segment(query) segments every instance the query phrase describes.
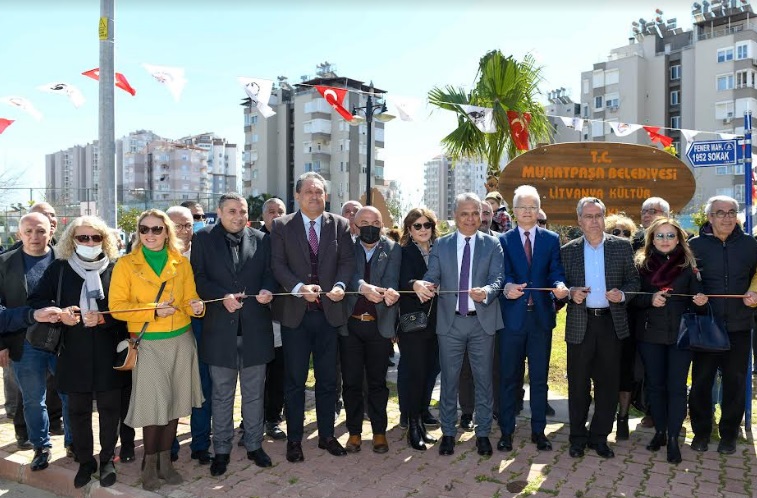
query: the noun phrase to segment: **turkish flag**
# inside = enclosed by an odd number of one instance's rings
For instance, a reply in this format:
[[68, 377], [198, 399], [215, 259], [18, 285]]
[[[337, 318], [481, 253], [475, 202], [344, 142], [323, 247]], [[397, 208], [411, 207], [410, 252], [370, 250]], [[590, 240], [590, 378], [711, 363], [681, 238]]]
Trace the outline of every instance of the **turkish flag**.
[[663, 147], [669, 147], [673, 143], [673, 139], [670, 137], [659, 133], [660, 127], [644, 126], [643, 127], [648, 134], [650, 139], [653, 143], [659, 143], [663, 145]]
[[4, 118], [0, 118], [0, 134], [2, 134], [5, 130], [7, 128], [15, 121], [13, 120], [6, 119]]
[[[133, 96], [136, 94], [136, 90], [131, 86], [125, 76], [121, 73], [115, 72], [115, 86], [127, 92]], [[95, 68], [88, 71], [83, 72], [82, 75], [89, 77], [99, 82], [99, 68]]]
[[517, 150], [529, 150], [529, 136], [528, 127], [531, 118], [531, 114], [527, 112], [521, 113], [514, 111], [507, 111], [507, 115], [512, 139], [515, 144]]
[[353, 117], [351, 113], [344, 107], [344, 101], [348, 92], [347, 89], [318, 85], [314, 86], [327, 102], [335, 110], [347, 121], [352, 121]]

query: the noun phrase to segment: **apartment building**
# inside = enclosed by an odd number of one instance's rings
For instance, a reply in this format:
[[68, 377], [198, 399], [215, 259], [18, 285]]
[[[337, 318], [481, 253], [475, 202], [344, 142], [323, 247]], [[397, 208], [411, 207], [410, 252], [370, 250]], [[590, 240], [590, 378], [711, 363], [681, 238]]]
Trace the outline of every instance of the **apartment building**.
[[424, 186], [423, 203], [436, 214], [439, 220], [448, 220], [454, 218], [454, 200], [458, 194], [472, 191], [483, 198], [486, 193], [486, 178], [487, 166], [484, 162], [465, 159], [454, 161], [443, 155], [439, 155], [424, 163]]

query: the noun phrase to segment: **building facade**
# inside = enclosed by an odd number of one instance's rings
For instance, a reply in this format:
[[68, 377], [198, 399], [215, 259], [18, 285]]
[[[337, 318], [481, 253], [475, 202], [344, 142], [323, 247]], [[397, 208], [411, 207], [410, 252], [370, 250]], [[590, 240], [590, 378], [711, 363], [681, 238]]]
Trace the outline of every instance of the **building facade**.
[[454, 161], [443, 155], [439, 155], [424, 164], [424, 188], [423, 203], [436, 214], [439, 220], [451, 220], [454, 216], [454, 200], [458, 194], [472, 191], [483, 198], [486, 193], [486, 178], [487, 166], [484, 162], [465, 159]]

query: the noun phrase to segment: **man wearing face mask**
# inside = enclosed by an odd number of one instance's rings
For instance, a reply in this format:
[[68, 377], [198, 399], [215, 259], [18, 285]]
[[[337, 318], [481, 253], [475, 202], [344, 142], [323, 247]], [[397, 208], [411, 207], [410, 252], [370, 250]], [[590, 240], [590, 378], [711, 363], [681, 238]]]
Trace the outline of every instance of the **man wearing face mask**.
[[[352, 453], [360, 451], [364, 409], [364, 402], [368, 403], [373, 436], [373, 452], [385, 453], [389, 450], [386, 437], [387, 417], [386, 410], [389, 392], [385, 382], [388, 365], [387, 351], [390, 339], [394, 336], [397, 311], [399, 276], [401, 260], [401, 247], [381, 234], [383, 223], [381, 213], [374, 207], [367, 206], [360, 209], [355, 216], [358, 238], [355, 243], [356, 270], [348, 284], [346, 301], [349, 318], [346, 325], [339, 328], [339, 345], [343, 383], [343, 393], [346, 415], [346, 425], [350, 434], [345, 449]], [[363, 381], [365, 377], [368, 386], [367, 399], [363, 395]]]

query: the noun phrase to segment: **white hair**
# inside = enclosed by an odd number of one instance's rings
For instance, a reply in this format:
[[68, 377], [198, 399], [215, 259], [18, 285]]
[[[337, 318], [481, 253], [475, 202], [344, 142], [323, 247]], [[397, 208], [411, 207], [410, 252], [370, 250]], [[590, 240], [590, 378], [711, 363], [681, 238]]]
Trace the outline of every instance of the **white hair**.
[[473, 202], [477, 203], [480, 211], [480, 205], [481, 201], [480, 197], [476, 194], [472, 192], [467, 192], [459, 194], [455, 197], [455, 203], [454, 212], [457, 212], [460, 204], [468, 202]]
[[659, 205], [667, 218], [670, 216], [670, 206], [668, 202], [664, 199], [660, 197], [650, 197], [643, 202], [642, 207], [642, 211], [652, 208], [654, 206]]
[[705, 213], [709, 214], [711, 213], [712, 205], [716, 202], [727, 202], [732, 204], [735, 211], [739, 212], [739, 203], [733, 198], [729, 196], [721, 195], [710, 197], [707, 201], [705, 208]]
[[166, 210], [166, 214], [170, 216], [172, 214], [176, 214], [180, 215], [185, 216], [190, 219], [194, 218], [191, 211], [189, 208], [182, 206], [171, 206]]
[[514, 207], [520, 203], [518, 201], [525, 197], [536, 199], [537, 207], [541, 207], [540, 197], [538, 192], [536, 188], [530, 185], [521, 185], [514, 191], [513, 204]]

